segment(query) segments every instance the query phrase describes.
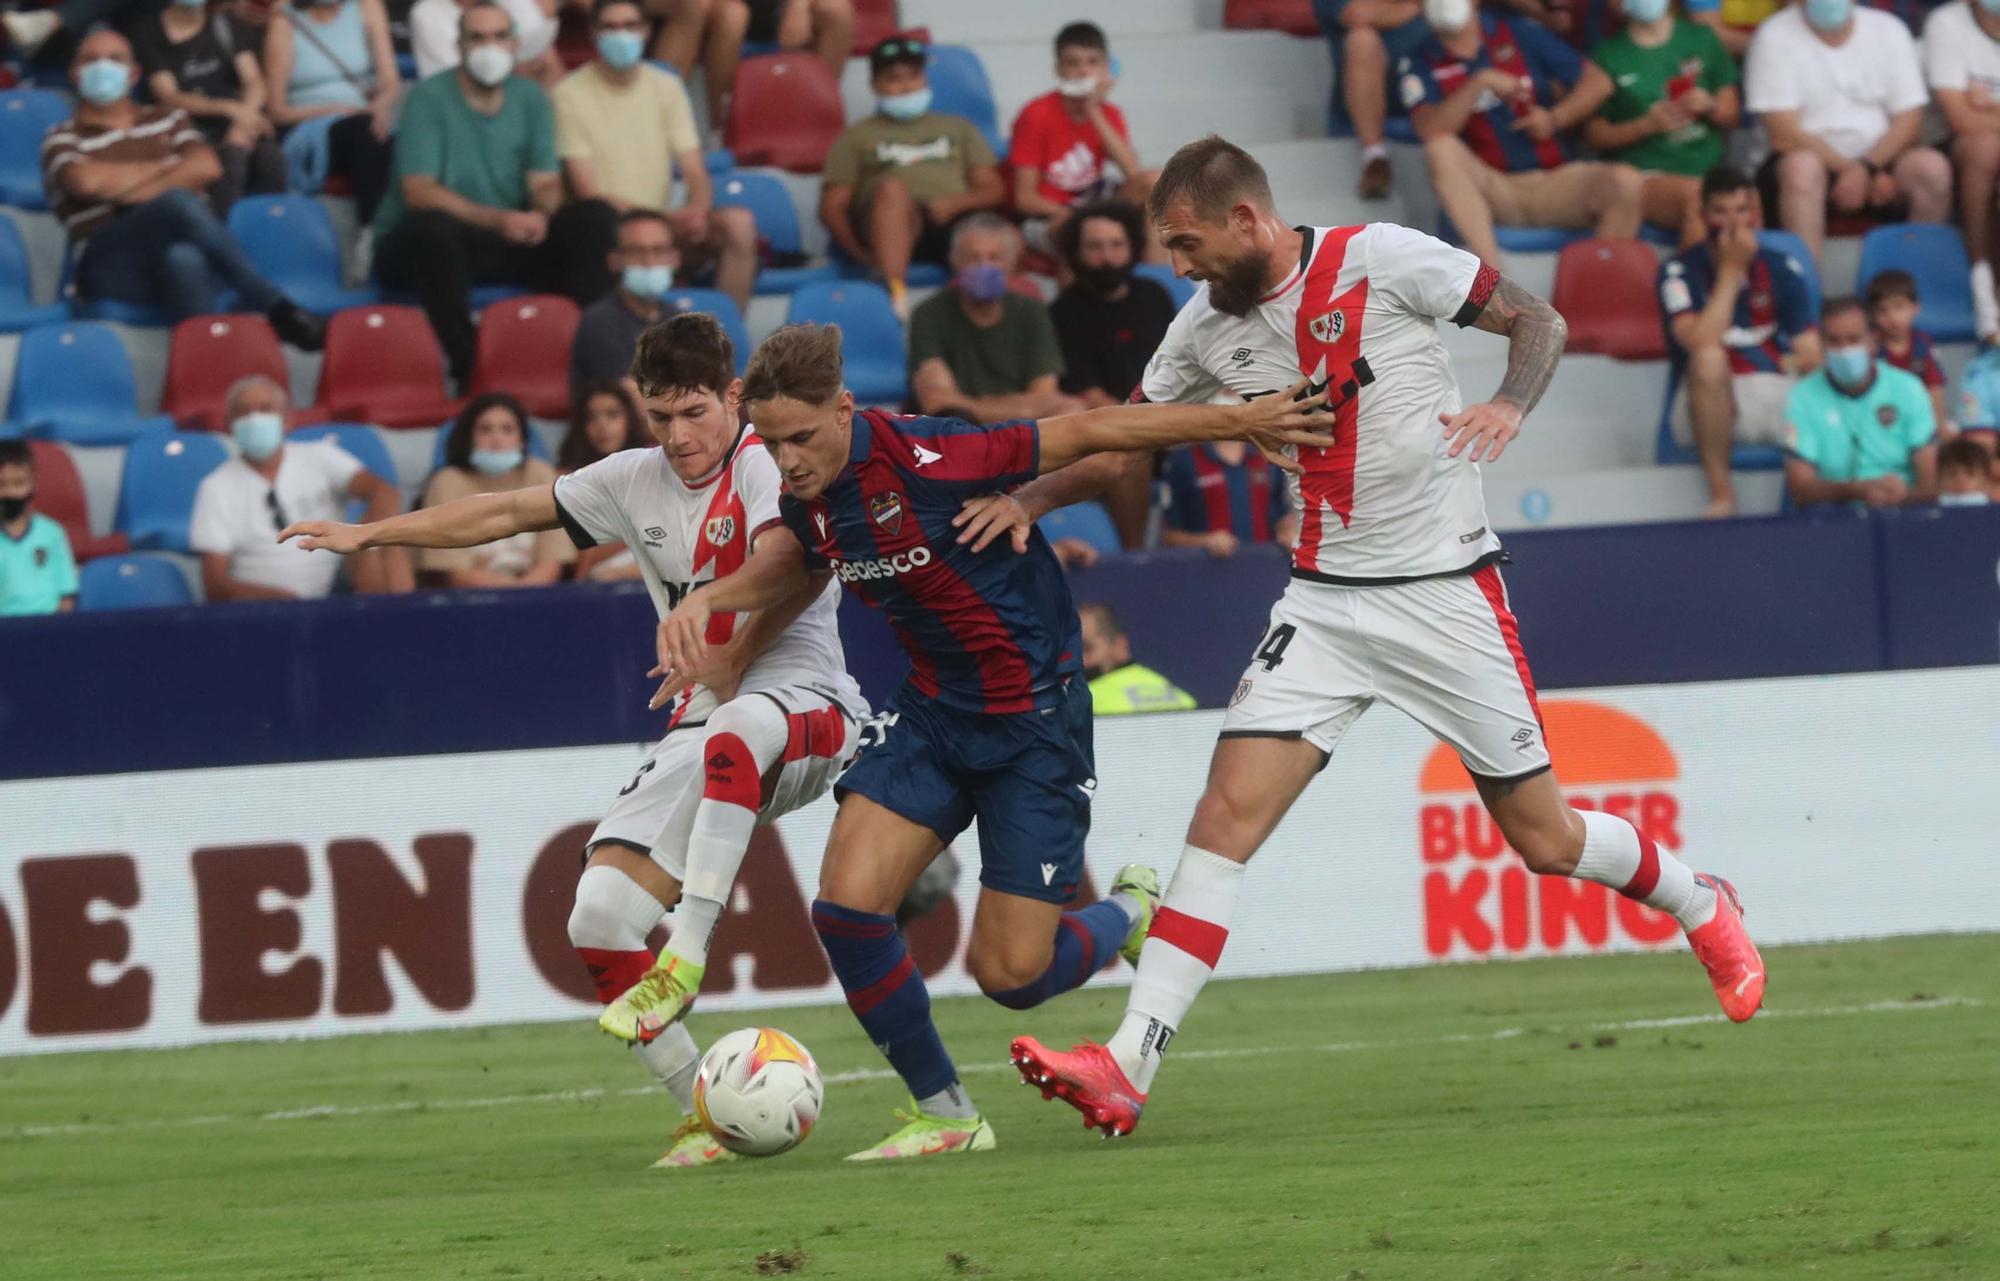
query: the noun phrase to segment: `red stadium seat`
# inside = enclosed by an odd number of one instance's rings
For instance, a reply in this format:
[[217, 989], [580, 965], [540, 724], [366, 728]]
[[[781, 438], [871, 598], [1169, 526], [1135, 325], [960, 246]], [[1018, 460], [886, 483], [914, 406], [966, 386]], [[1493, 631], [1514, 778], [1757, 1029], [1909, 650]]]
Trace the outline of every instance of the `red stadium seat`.
[[181, 321], [173, 329], [161, 405], [162, 412], [174, 418], [176, 427], [183, 430], [225, 431], [225, 401], [228, 388], [245, 375], [264, 374], [287, 388], [291, 383], [280, 343], [267, 319], [257, 314], [237, 314], [194, 317]]
[[1320, 36], [1322, 31], [1311, 0], [1226, 0], [1224, 11], [1224, 28], [1239, 30], [1275, 30], [1298, 36]]
[[475, 364], [470, 389], [474, 395], [501, 390], [515, 395], [534, 418], [566, 419], [569, 412], [569, 354], [581, 313], [576, 304], [561, 296], [537, 295], [511, 299], [488, 306], [481, 315]]
[[1664, 360], [1667, 352], [1655, 285], [1659, 264], [1652, 247], [1638, 240], [1585, 239], [1563, 247], [1558, 258], [1552, 302], [1569, 324], [1568, 351], [1599, 354], [1626, 360]]
[[737, 71], [724, 144], [742, 166], [773, 165], [796, 173], [817, 174], [828, 150], [845, 126], [845, 113], [838, 82], [816, 54], [780, 54], [744, 58]]
[[121, 533], [95, 537], [90, 531], [87, 497], [80, 477], [66, 449], [55, 442], [31, 439], [27, 443], [34, 461], [36, 475], [35, 508], [60, 524], [69, 540], [74, 558], [80, 562], [107, 555], [121, 554], [130, 550], [129, 538]]
[[461, 405], [448, 396], [442, 351], [422, 311], [415, 307], [383, 305], [349, 309], [335, 314], [328, 325], [318, 406], [327, 418], [394, 428], [431, 428], [452, 419]]
[[853, 0], [854, 28], [851, 55], [855, 57], [866, 57], [878, 42], [900, 31], [897, 0]]

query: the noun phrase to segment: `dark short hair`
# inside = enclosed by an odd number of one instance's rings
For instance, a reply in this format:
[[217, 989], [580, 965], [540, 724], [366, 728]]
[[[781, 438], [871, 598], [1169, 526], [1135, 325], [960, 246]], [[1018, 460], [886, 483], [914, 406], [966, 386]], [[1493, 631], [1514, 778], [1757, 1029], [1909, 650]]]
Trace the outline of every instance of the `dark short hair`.
[[1965, 435], [1960, 435], [1940, 447], [1936, 464], [1941, 472], [1947, 469], [1971, 470], [1982, 476], [1987, 475], [1990, 469], [1992, 455], [1984, 443]]
[[1868, 309], [1872, 312], [1881, 303], [1894, 299], [1903, 299], [1915, 303], [1919, 301], [1916, 279], [1908, 272], [1898, 269], [1889, 269], [1877, 273], [1869, 282], [1865, 291], [1865, 298]]
[[1246, 201], [1266, 210], [1273, 206], [1267, 172], [1247, 151], [1214, 134], [1181, 146], [1163, 168], [1148, 199], [1147, 216], [1157, 223], [1167, 208], [1178, 200], [1188, 201], [1197, 217], [1207, 222], [1220, 222], [1237, 203]]
[[647, 397], [687, 391], [723, 393], [734, 380], [735, 356], [732, 340], [714, 315], [694, 311], [677, 313], [647, 328], [639, 337], [629, 369], [641, 395]]
[[[626, 226], [642, 222], [654, 222], [666, 228], [670, 242], [678, 243], [673, 237], [672, 225], [663, 212], [644, 208], [631, 208], [619, 215], [616, 222], [616, 227], [620, 232]], [[631, 3], [635, 0], [613, 0], [614, 3]]]
[[1866, 317], [1866, 309], [1861, 298], [1851, 294], [1833, 296], [1825, 299], [1820, 310], [1820, 321], [1822, 325], [1833, 318], [1851, 311], [1862, 313]]
[[519, 424], [524, 452], [529, 448], [529, 434], [532, 430], [526, 410], [518, 399], [506, 392], [488, 392], [470, 400], [454, 419], [448, 431], [444, 453], [444, 466], [470, 468], [474, 427], [478, 419], [492, 408], [501, 407], [509, 411]]
[[35, 463], [33, 452], [25, 440], [15, 439], [0, 440], [0, 467], [17, 466], [35, 470]]
[[1700, 190], [1700, 198], [1704, 204], [1713, 196], [1733, 194], [1739, 191], [1756, 191], [1756, 185], [1753, 179], [1742, 170], [1727, 164], [1719, 164], [1708, 171], [1703, 177]]
[[[652, 443], [640, 409], [624, 384], [607, 378], [586, 382], [574, 396], [567, 431], [557, 455], [557, 471], [567, 474], [599, 460], [605, 455], [597, 454], [586, 429], [591, 403], [599, 397], [608, 395], [616, 398], [626, 417], [626, 434], [620, 449], [643, 448]], [[618, 3], [629, 3], [633, 0], [614, 0]]]
[[1103, 602], [1090, 602], [1078, 606], [1078, 616], [1095, 615], [1099, 624], [1108, 634], [1111, 640], [1125, 639], [1127, 635], [1118, 616], [1110, 604]]
[[1059, 57], [1066, 48], [1085, 48], [1108, 54], [1108, 43], [1104, 32], [1097, 24], [1087, 21], [1076, 21], [1065, 25], [1057, 34], [1054, 41], [1055, 54]]
[[1124, 229], [1133, 259], [1138, 260], [1143, 251], [1148, 230], [1143, 211], [1134, 202], [1114, 199], [1096, 202], [1077, 209], [1058, 227], [1054, 236], [1054, 246], [1058, 255], [1073, 273], [1077, 271], [1083, 225], [1087, 220], [1098, 219], [1113, 221]]
[[518, 36], [518, 32], [515, 28], [513, 16], [498, 0], [468, 0], [458, 16], [457, 30], [462, 40], [465, 32], [465, 23], [472, 14], [482, 9], [492, 9], [500, 13], [508, 19], [510, 36]]
[[641, 0], [593, 0], [591, 7], [591, 21], [593, 26], [599, 25], [606, 10], [617, 5], [630, 5], [640, 10], [642, 20], [645, 16], [645, 10]]
[[838, 327], [830, 324], [794, 324], [777, 329], [752, 355], [744, 379], [743, 399], [747, 402], [764, 401], [782, 397], [808, 404], [823, 405], [837, 399], [843, 387], [842, 336]]
[[869, 66], [871, 79], [892, 66], [907, 65], [923, 68], [927, 66], [928, 52], [926, 42], [916, 36], [898, 33], [885, 38], [870, 49]]

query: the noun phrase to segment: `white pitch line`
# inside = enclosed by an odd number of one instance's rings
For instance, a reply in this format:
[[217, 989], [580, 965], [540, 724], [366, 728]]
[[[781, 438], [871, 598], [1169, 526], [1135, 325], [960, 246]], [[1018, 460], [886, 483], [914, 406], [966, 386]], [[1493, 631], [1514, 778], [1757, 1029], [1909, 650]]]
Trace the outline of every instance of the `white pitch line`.
[[[657, 1095], [658, 1086], [610, 1089], [599, 1087], [476, 1098], [416, 1100], [356, 1105], [325, 1105], [243, 1114], [210, 1114], [183, 1118], [20, 1126], [0, 1132], [0, 1139], [73, 1137], [129, 1130], [179, 1129], [251, 1122], [274, 1122], [497, 1108]], [[1514, 1026], [1481, 1033], [1460, 1033], [1417, 1039], [1337, 1042], [1295, 1046], [1225, 1047], [1174, 1052], [1174, 1061], [1239, 1059], [1288, 1054], [1336, 1054], [1437, 1045], [1500, 1041], [1521, 1037], [1536, 1029]], [[1763, 1010], [1758, 1018], [1819, 1018], [1981, 1006], [1981, 999], [1949, 996], [1926, 1000], [1891, 1000], [1844, 1006]], [[1629, 1031], [1725, 1023], [1723, 1014], [1707, 1014], [1583, 1024], [1584, 1031]], [[896, 1079], [889, 1069], [860, 1069], [824, 1075], [826, 1085], [840, 1085]], [[961, 1066], [961, 1075], [998, 1074], [1014, 1070], [1007, 1062], [975, 1062]]]

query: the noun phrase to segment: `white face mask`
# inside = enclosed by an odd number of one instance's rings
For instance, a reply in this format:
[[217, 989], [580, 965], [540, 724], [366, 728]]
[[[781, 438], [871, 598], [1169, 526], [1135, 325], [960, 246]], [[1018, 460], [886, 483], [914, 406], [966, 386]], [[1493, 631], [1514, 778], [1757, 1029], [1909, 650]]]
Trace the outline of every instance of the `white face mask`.
[[1462, 30], [1473, 21], [1474, 13], [1472, 0], [1423, 0], [1423, 15], [1427, 23], [1436, 32], [1448, 34]]
[[1097, 91], [1100, 82], [1096, 76], [1080, 76], [1070, 79], [1058, 79], [1057, 84], [1058, 90], [1062, 96], [1070, 98], [1081, 98], [1090, 96]]
[[475, 82], [484, 87], [491, 88], [498, 86], [512, 73], [515, 64], [513, 53], [502, 46], [486, 44], [473, 49], [464, 59], [467, 72]]

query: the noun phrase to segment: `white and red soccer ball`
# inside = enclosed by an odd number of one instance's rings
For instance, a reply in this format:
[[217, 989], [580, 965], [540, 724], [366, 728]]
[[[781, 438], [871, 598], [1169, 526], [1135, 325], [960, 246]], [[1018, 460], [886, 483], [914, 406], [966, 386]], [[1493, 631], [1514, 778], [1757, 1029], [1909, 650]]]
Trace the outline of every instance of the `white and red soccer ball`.
[[805, 1140], [819, 1116], [824, 1090], [822, 1076], [810, 1053], [792, 1037], [772, 1028], [755, 1027], [736, 1030], [718, 1039], [703, 1057], [694, 1087], [697, 1116], [719, 1144], [745, 1156], [771, 1156], [787, 1151]]

